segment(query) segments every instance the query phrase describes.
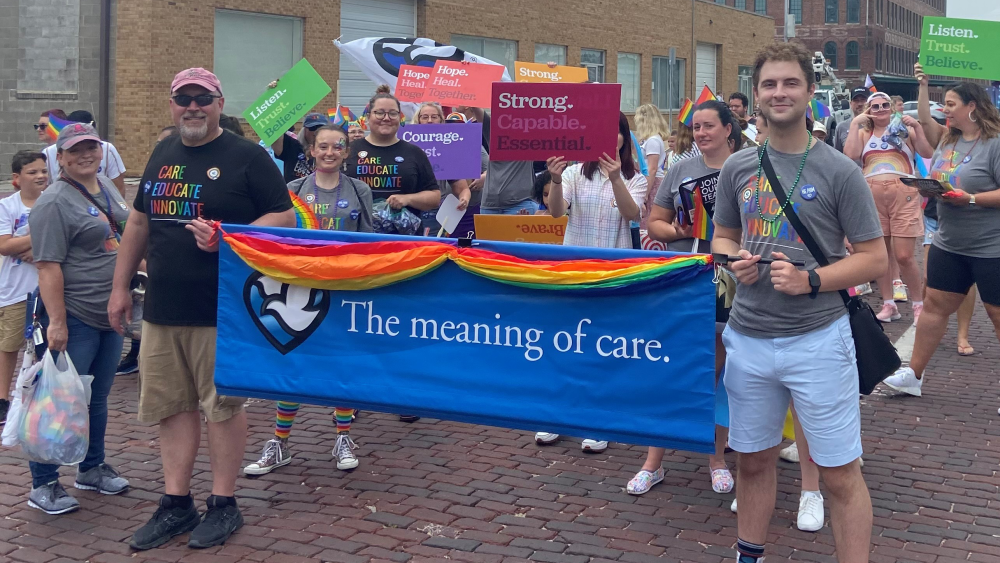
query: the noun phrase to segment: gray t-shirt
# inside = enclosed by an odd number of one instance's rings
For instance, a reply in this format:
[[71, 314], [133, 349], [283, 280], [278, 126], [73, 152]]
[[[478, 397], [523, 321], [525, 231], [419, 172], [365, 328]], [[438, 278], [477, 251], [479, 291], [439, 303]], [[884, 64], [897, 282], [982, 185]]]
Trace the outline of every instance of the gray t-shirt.
[[106, 178], [98, 177], [104, 193], [94, 196], [95, 205], [76, 188], [59, 178], [48, 187], [38, 199], [29, 217], [29, 226], [33, 255], [36, 262], [55, 262], [61, 265], [65, 306], [68, 313], [88, 325], [101, 330], [110, 330], [107, 308], [116, 261], [119, 239], [112, 230], [105, 213], [109, 205], [119, 236], [129, 215], [129, 208], [111, 181]]
[[[825, 143], [816, 142], [810, 151], [800, 181], [791, 198], [793, 208], [832, 264], [846, 256], [844, 238], [855, 244], [881, 237], [882, 233], [872, 194], [858, 167], [851, 165], [849, 159]], [[783, 252], [789, 259], [805, 261], [807, 271], [818, 266], [783, 214], [774, 227], [760, 218], [756, 202], [758, 151], [747, 150], [738, 152], [728, 159], [720, 173], [714, 219], [718, 226], [742, 230], [742, 248], [768, 259], [773, 251]], [[800, 335], [823, 328], [847, 312], [839, 292], [823, 291], [813, 300], [807, 295], [790, 296], [775, 290], [770, 280], [770, 266], [759, 265], [759, 280], [751, 285], [739, 284], [728, 324], [735, 330], [750, 337], [765, 338]], [[781, 154], [769, 148], [768, 153], [786, 194], [793, 183], [802, 158], [802, 154]], [[775, 216], [780, 206], [766, 179], [760, 188], [759, 197], [764, 217], [769, 219]]]
[[[846, 142], [849, 135], [851, 121], [846, 121], [837, 124], [834, 133], [834, 148], [843, 154]], [[861, 160], [852, 160], [858, 167], [862, 166]]]
[[358, 232], [374, 232], [372, 216], [373, 212], [373, 196], [369, 186], [361, 181], [342, 173], [340, 188], [326, 189], [316, 186], [314, 173], [288, 183], [288, 189], [311, 207], [319, 222], [319, 229]]
[[511, 207], [531, 198], [533, 185], [533, 163], [529, 161], [498, 161], [490, 160], [482, 200], [482, 207], [489, 209], [503, 209]]
[[[659, 206], [676, 211], [681, 205], [679, 192], [681, 184], [718, 172], [718, 170], [709, 167], [705, 164], [703, 156], [699, 155], [694, 157], [681, 160], [668, 168], [665, 176], [656, 194], [654, 203]], [[710, 252], [710, 241], [699, 241], [699, 248], [695, 249], [693, 245], [694, 238], [685, 238], [668, 243], [668, 250], [680, 252]]]
[[[977, 146], [975, 141], [965, 141], [960, 139], [957, 143], [939, 147], [932, 159], [929, 177], [948, 182], [955, 188], [973, 194], [1000, 190], [1000, 138], [980, 139]], [[934, 245], [949, 252], [979, 258], [1000, 258], [1000, 209], [965, 205], [957, 206], [942, 202], [937, 207], [939, 230], [934, 239]]]

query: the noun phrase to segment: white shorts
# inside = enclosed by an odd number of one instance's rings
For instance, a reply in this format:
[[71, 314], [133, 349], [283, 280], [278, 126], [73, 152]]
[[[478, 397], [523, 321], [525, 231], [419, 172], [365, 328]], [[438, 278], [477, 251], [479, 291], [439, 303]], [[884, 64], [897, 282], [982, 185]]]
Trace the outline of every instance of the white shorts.
[[858, 375], [853, 338], [847, 313], [826, 327], [803, 335], [770, 339], [749, 337], [727, 327], [721, 336], [727, 352], [725, 385], [729, 395], [730, 417], [729, 445], [737, 452], [752, 453], [767, 450], [780, 444], [789, 398], [793, 401], [809, 447], [811, 457], [819, 466], [836, 467], [846, 465], [862, 455]]

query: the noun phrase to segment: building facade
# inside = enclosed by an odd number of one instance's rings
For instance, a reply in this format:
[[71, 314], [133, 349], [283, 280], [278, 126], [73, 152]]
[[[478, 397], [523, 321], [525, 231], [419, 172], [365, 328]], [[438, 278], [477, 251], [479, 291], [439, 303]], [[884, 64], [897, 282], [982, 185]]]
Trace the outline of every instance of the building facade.
[[[593, 80], [623, 83], [622, 110], [630, 114], [641, 103], [653, 102], [674, 117], [685, 96], [695, 97], [705, 83], [721, 94], [741, 90], [751, 95], [750, 70], [755, 52], [773, 40], [775, 24], [771, 17], [701, 0], [665, 0], [653, 3], [623, 0], [612, 5], [603, 0], [576, 0], [542, 5], [532, 0], [470, 0], [460, 3], [444, 0], [303, 0], [288, 3], [257, 0], [127, 0], [0, 0], [0, 19], [2, 56], [18, 60], [1, 66], [0, 83], [8, 92], [0, 101], [1, 176], [7, 176], [12, 149], [40, 146], [31, 127], [40, 111], [51, 107], [92, 110], [119, 150], [131, 175], [140, 175], [160, 129], [170, 123], [168, 100], [170, 80], [177, 71], [193, 65], [213, 69], [224, 84], [226, 114], [239, 115], [267, 86], [300, 58], [305, 56], [334, 90], [319, 107], [335, 107], [338, 101], [360, 111], [376, 86], [340, 55], [332, 40], [348, 41], [364, 37], [427, 37], [487, 57], [512, 68], [515, 60], [587, 66]], [[63, 34], [62, 43], [78, 42], [78, 58], [44, 63], [33, 51], [18, 58], [18, 53], [37, 40], [31, 35], [47, 36]], [[101, 50], [101, 6], [112, 6], [110, 44]], [[66, 79], [63, 85], [35, 85], [30, 81], [50, 75], [49, 69]], [[93, 65], [102, 58], [110, 59], [112, 68], [103, 74]], [[107, 75], [108, 96], [102, 96], [98, 77]], [[38, 45], [56, 50], [56, 42], [38, 41]], [[102, 113], [101, 100], [107, 100], [107, 117]], [[61, 31], [40, 31], [57, 25]]]
[[[870, 75], [879, 90], [903, 96], [907, 100], [916, 99], [917, 84], [913, 77], [913, 65], [917, 62], [923, 18], [927, 16], [942, 17], [946, 14], [947, 0], [787, 0], [789, 13], [795, 16], [795, 41], [801, 42], [812, 52], [822, 52], [839, 78], [846, 80], [849, 87], [864, 86], [865, 75]], [[785, 0], [716, 0], [734, 7], [768, 14], [775, 19], [775, 40], [783, 41], [785, 21]], [[932, 77], [932, 99], [940, 96], [941, 86], [951, 81], [940, 77]]]

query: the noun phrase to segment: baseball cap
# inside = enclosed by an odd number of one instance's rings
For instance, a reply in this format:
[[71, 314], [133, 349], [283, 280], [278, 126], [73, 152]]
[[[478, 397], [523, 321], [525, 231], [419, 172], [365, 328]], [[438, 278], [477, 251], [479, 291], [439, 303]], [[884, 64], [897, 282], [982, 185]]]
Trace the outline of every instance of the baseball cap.
[[858, 97], [863, 97], [867, 99], [870, 93], [868, 89], [861, 87], [854, 89], [851, 94], [851, 101]]
[[56, 143], [57, 150], [65, 150], [83, 141], [91, 140], [99, 143], [102, 141], [93, 126], [87, 123], [71, 123], [63, 128], [60, 132], [57, 138]]
[[325, 116], [319, 113], [310, 113], [305, 116], [303, 124], [304, 127], [311, 130], [329, 124], [329, 119]]
[[458, 112], [449, 113], [445, 119], [445, 122], [454, 123], [468, 123], [467, 117], [463, 114]]
[[815, 121], [813, 125], [813, 131], [814, 133], [819, 132], [827, 133], [827, 129], [825, 125], [820, 121]]
[[171, 92], [175, 92], [182, 87], [186, 85], [198, 85], [210, 91], [217, 91], [220, 95], [222, 94], [221, 83], [215, 74], [203, 68], [196, 67], [180, 71], [175, 76], [171, 85]]

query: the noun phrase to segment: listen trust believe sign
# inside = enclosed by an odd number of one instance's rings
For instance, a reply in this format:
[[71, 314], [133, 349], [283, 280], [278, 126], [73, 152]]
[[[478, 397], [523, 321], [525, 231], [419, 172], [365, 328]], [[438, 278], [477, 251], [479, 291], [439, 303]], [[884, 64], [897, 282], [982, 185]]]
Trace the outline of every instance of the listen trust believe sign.
[[490, 151], [491, 159], [501, 161], [543, 161], [552, 156], [561, 156], [571, 161], [597, 161], [602, 154], [615, 155], [620, 111], [621, 84], [521, 83], [495, 82], [492, 89]]
[[938, 75], [978, 79], [1000, 80], [1000, 60], [997, 56], [1000, 51], [1000, 22], [950, 18], [924, 17], [919, 61], [928, 75]]

